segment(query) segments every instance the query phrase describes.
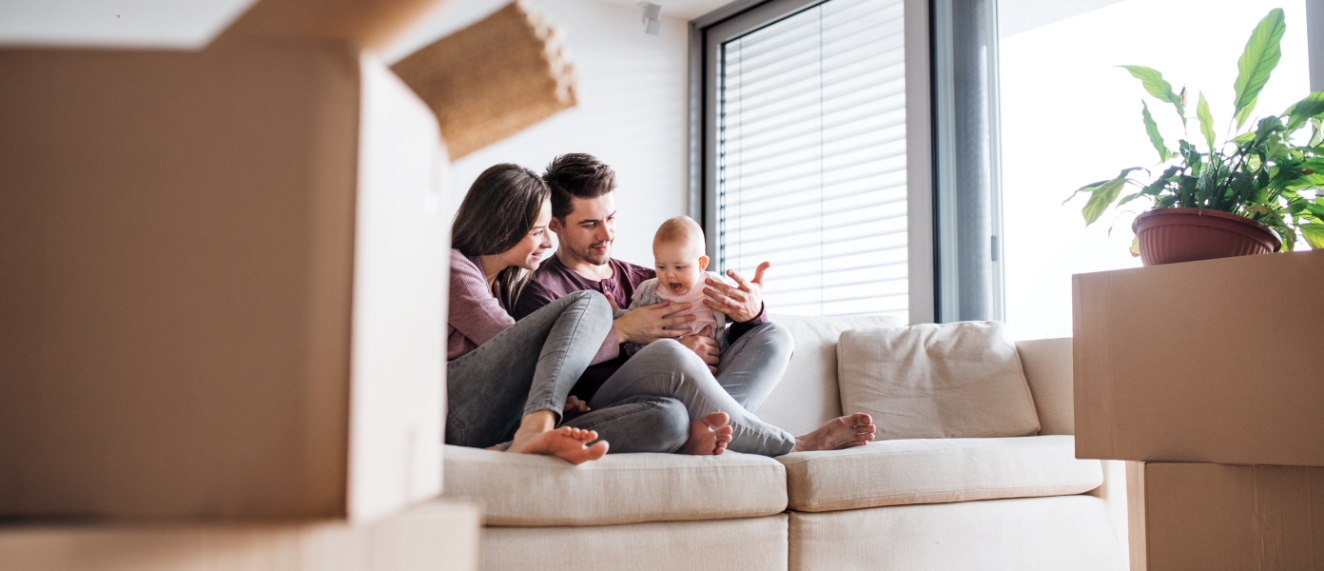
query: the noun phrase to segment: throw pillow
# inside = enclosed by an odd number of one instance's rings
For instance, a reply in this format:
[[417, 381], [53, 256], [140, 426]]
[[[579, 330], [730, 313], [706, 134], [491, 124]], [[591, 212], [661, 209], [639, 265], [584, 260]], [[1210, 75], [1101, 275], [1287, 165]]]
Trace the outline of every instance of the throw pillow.
[[840, 389], [844, 413], [863, 412], [873, 415], [878, 440], [924, 438], [1011, 437], [1037, 434], [1041, 426], [1014, 342], [1006, 334], [1004, 324], [997, 322], [963, 322], [947, 324], [922, 324], [904, 328], [851, 330], [842, 334], [837, 351]]

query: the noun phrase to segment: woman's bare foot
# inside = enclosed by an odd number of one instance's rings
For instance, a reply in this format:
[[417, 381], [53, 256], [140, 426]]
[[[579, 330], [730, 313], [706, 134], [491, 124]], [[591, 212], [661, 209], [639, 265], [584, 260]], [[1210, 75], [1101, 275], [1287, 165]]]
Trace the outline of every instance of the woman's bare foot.
[[588, 461], [600, 459], [607, 453], [609, 445], [604, 441], [588, 445], [598, 437], [596, 431], [567, 427], [562, 427], [540, 434], [527, 442], [517, 449], [513, 443], [508, 452], [556, 456], [573, 464], [580, 464]]
[[729, 423], [729, 416], [723, 412], [714, 412], [691, 422], [689, 433], [689, 438], [677, 453], [692, 455], [721, 455], [732, 440], [732, 429]]
[[833, 450], [864, 445], [875, 438], [876, 428], [868, 414], [859, 413], [840, 417], [830, 421], [821, 427], [805, 435], [796, 438], [796, 443], [793, 452], [823, 450]]

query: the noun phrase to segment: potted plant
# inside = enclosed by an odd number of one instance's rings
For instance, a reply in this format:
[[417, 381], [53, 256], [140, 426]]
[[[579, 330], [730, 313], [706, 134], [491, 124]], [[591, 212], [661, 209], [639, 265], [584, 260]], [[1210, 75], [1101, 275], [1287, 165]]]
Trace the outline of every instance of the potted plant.
[[[1299, 233], [1311, 248], [1324, 248], [1324, 195], [1317, 192], [1324, 184], [1324, 148], [1321, 144], [1321, 121], [1324, 117], [1324, 91], [1316, 91], [1280, 114], [1248, 121], [1260, 92], [1281, 57], [1280, 42], [1286, 27], [1282, 9], [1273, 9], [1255, 28], [1239, 61], [1232, 118], [1227, 131], [1234, 133], [1219, 144], [1213, 118], [1203, 93], [1198, 94], [1196, 117], [1206, 150], [1182, 138], [1175, 151], [1169, 148], [1142, 98], [1142, 120], [1150, 141], [1158, 152], [1160, 175], [1147, 182], [1135, 180], [1131, 174], [1148, 169], [1134, 167], [1123, 170], [1117, 177], [1084, 186], [1071, 194], [1086, 193], [1090, 196], [1082, 211], [1087, 225], [1094, 223], [1111, 205], [1121, 206], [1141, 198], [1152, 202], [1152, 208], [1136, 217], [1133, 226], [1137, 236], [1131, 250], [1148, 265], [1293, 250]], [[1186, 89], [1177, 94], [1159, 72], [1143, 66], [1122, 66], [1141, 82], [1148, 94], [1174, 108], [1186, 128]], [[1129, 184], [1140, 190], [1123, 196], [1122, 192]]]

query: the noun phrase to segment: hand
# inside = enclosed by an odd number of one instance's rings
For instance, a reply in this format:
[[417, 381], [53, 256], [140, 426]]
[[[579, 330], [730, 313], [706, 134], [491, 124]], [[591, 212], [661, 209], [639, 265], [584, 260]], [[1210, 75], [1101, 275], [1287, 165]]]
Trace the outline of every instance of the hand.
[[747, 322], [757, 317], [763, 310], [761, 294], [764, 273], [771, 266], [770, 262], [764, 261], [758, 265], [753, 280], [746, 280], [733, 270], [728, 270], [726, 274], [737, 282], [738, 286], [731, 286], [710, 277], [706, 278], [705, 305], [726, 315], [737, 323]]
[[571, 414], [584, 412], [588, 412], [590, 409], [586, 402], [577, 397], [572, 395], [567, 398], [563, 411], [563, 414]]
[[695, 353], [705, 362], [712, 373], [716, 375], [716, 366], [719, 362], [720, 356], [720, 350], [716, 340], [712, 338], [712, 326], [706, 326], [698, 335], [687, 335], [677, 339], [681, 344]]
[[613, 315], [621, 309], [610, 293], [604, 292], [603, 293], [610, 305]]
[[664, 301], [656, 304], [639, 307], [628, 312], [613, 322], [620, 342], [630, 342], [640, 344], [646, 344], [662, 338], [677, 338], [683, 335], [684, 331], [669, 329], [675, 326], [695, 320], [695, 315], [672, 316], [677, 312], [687, 310], [690, 306], [689, 302], [673, 304]]

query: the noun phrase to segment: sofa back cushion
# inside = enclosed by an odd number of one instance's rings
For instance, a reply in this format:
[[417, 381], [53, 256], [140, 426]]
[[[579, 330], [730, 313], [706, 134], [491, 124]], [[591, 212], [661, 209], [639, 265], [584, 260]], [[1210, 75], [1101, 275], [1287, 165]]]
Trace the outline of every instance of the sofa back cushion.
[[1072, 338], [1057, 338], [1017, 341], [1016, 346], [1028, 384], [1033, 395], [1041, 426], [1040, 435], [1074, 435], [1073, 369]]
[[859, 328], [885, 328], [901, 326], [895, 318], [886, 315], [827, 317], [771, 314], [770, 319], [790, 331], [795, 340], [795, 350], [787, 370], [779, 384], [761, 406], [753, 411], [763, 420], [798, 435], [817, 428], [827, 421], [842, 415], [837, 372], [837, 342], [843, 331]]
[[852, 330], [841, 335], [837, 353], [843, 411], [870, 413], [878, 428], [877, 439], [1014, 437], [1037, 434], [1041, 426], [1015, 345], [1006, 334], [1004, 324], [997, 322], [963, 322], [946, 324], [924, 324], [903, 328]]

